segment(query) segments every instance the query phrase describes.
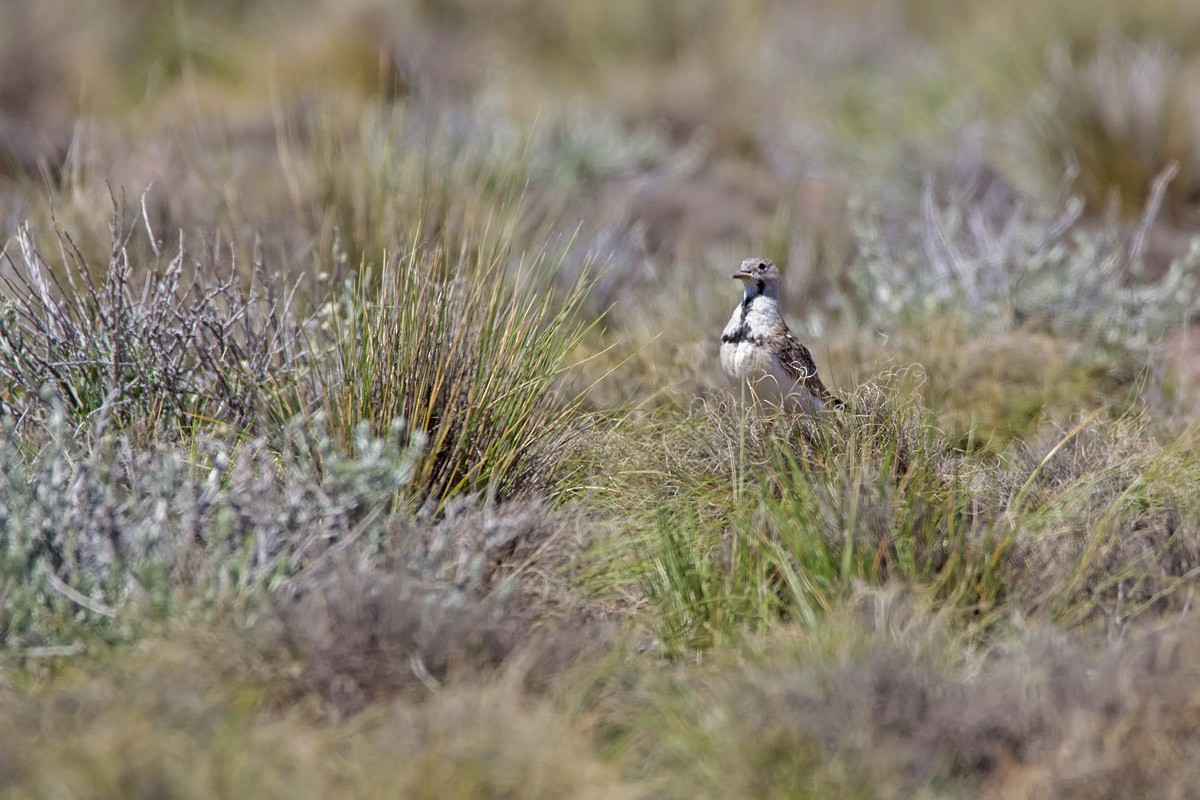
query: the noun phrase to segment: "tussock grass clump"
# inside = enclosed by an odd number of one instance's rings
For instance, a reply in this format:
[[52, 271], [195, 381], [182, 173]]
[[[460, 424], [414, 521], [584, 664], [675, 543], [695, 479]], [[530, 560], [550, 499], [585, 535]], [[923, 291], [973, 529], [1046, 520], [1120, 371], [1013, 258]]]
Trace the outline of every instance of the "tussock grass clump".
[[1115, 200], [1127, 216], [1148, 205], [1155, 178], [1172, 164], [1178, 165], [1178, 174], [1164, 195], [1167, 218], [1179, 222], [1195, 219], [1200, 190], [1200, 63], [1181, 52], [1172, 52], [1164, 42], [1107, 41], [1080, 58], [1058, 49], [1049, 60], [1045, 78], [1007, 142], [1010, 152], [1001, 151], [1000, 167], [1022, 185], [1046, 195], [1057, 187], [1045, 185], [1045, 176], [1061, 174], [1066, 167], [1077, 171], [1077, 189], [1093, 212], [1102, 212]]
[[261, 421], [279, 422], [304, 373], [307, 352], [287, 294], [278, 293], [260, 263], [255, 265], [253, 283], [244, 287], [235, 261], [219, 281], [205, 278], [214, 271], [194, 267], [181, 235], [176, 251], [160, 254], [158, 242], [150, 242], [156, 254], [151, 264], [138, 264], [130, 254], [130, 243], [149, 218], [127, 220], [120, 204], [113, 215], [111, 252], [104, 268], [87, 262], [67, 231], [57, 231], [58, 259], [52, 262], [36, 247], [28, 225], [16, 231], [15, 245], [5, 249], [0, 268], [0, 410], [22, 421], [43, 420], [52, 405], [60, 405], [79, 428], [102, 427], [125, 429], [137, 424], [161, 437], [214, 421], [244, 428]]
[[504, 499], [554, 484], [573, 437], [588, 424], [578, 399], [559, 392], [560, 380], [586, 328], [576, 313], [588, 293], [583, 279], [561, 292], [555, 288], [555, 261], [547, 254], [534, 255], [522, 263], [502, 240], [486, 230], [480, 241], [446, 242], [446, 249], [421, 247], [387, 262], [380, 276], [366, 276], [345, 309], [337, 355], [340, 374], [330, 387], [329, 405], [344, 436], [351, 420], [367, 419], [378, 425], [399, 417], [427, 438], [411, 487], [410, 497], [435, 508], [454, 495], [485, 491], [491, 498]]
[[765, 418], [737, 407], [708, 407], [706, 420], [686, 434], [695, 444], [690, 459], [701, 476], [666, 476], [659, 484], [679, 483], [674, 495], [656, 498], [660, 511], [648, 534], [638, 539], [636, 570], [643, 588], [657, 607], [661, 638], [672, 646], [706, 646], [736, 631], [768, 626], [787, 619], [811, 624], [840, 604], [856, 581], [880, 584], [896, 578], [930, 586], [936, 594], [967, 606], [995, 603], [998, 592], [986, 542], [981, 541], [973, 519], [969, 480], [918, 404], [895, 404], [878, 388], [864, 387], [845, 415]]
[[[414, 105], [367, 119], [359, 140], [335, 141], [319, 162], [330, 200], [323, 225], [330, 226], [337, 270], [357, 261], [362, 267], [328, 308], [327, 325], [334, 339], [332, 365], [323, 377], [330, 417], [344, 439], [360, 418], [381, 425], [398, 416], [427, 437], [424, 453], [409, 498], [436, 511], [449, 496], [485, 491], [498, 500], [549, 485], [558, 470], [567, 442], [587, 423], [577, 398], [561, 390], [561, 379], [587, 329], [581, 312], [589, 294], [592, 257], [555, 230], [563, 222], [547, 210], [557, 194], [526, 196], [527, 183], [538, 168], [507, 118], [482, 103], [446, 111]], [[535, 137], [526, 146], [557, 147]]]

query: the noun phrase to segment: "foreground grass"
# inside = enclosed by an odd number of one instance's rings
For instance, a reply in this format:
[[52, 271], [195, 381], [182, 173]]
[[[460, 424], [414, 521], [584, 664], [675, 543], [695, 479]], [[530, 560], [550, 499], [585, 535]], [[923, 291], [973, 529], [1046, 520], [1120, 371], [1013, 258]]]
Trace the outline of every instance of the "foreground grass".
[[477, 673], [388, 692], [353, 717], [330, 716], [329, 696], [313, 689], [315, 664], [283, 649], [268, 628], [248, 637], [203, 627], [163, 632], [84, 667], [49, 673], [29, 662], [23, 689], [1, 686], [0, 787], [12, 797], [325, 796], [333, 790], [357, 796], [474, 797], [844, 797], [1171, 796], [1196, 786], [1194, 707], [1200, 637], [1193, 622], [1133, 630], [1122, 645], [1092, 648], [1040, 626], [991, 649], [965, 649], [952, 624], [895, 591], [863, 592], [813, 631], [786, 630], [717, 654], [704, 665], [666, 664], [625, 651], [599, 662], [555, 669], [549, 683], [529, 680], [529, 659], [520, 659], [490, 676]]
[[5, 769], [0, 785], [6, 797], [170, 797], [251, 796], [326, 797], [343, 792], [355, 797], [525, 797], [621, 797], [619, 775], [590, 750], [586, 737], [545, 699], [522, 697], [509, 682], [498, 681], [382, 701], [352, 719], [332, 722], [312, 713], [296, 676], [312, 677], [237, 637], [201, 630], [147, 640], [111, 661], [101, 673], [58, 676], [53, 689], [33, 700], [6, 693], [2, 702], [6, 719], [0, 752]]

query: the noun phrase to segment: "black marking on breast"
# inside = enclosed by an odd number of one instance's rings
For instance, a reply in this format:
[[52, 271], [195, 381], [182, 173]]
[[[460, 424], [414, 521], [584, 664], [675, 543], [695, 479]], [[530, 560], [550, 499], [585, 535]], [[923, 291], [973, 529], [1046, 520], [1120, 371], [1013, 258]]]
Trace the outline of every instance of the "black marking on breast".
[[722, 334], [722, 343], [738, 343], [746, 341], [761, 345], [761, 337], [753, 337], [749, 335], [749, 327], [747, 323], [747, 319], [752, 303], [757, 299], [762, 296], [765, 289], [765, 284], [762, 280], [756, 282], [756, 291], [752, 293], [747, 292], [742, 302], [738, 328], [731, 334]]
[[744, 342], [748, 342], [755, 345], [760, 346], [764, 343], [764, 337], [751, 335], [748, 326], [743, 323], [731, 333], [722, 335], [721, 339], [722, 343], [731, 343], [738, 344]]

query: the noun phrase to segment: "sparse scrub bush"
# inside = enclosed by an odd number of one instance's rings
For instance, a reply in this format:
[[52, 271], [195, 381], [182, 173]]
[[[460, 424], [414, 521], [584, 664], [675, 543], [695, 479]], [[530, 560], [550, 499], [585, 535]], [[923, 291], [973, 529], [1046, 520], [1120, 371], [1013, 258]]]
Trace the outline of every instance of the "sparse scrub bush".
[[250, 287], [243, 286], [234, 260], [223, 277], [213, 281], [192, 261], [181, 236], [177, 248], [147, 264], [134, 263], [127, 246], [148, 220], [127, 220], [119, 203], [112, 219], [112, 245], [108, 263], [102, 268], [87, 262], [67, 231], [57, 231], [58, 259], [52, 262], [37, 249], [28, 226], [18, 229], [14, 247], [5, 249], [0, 267], [0, 409], [26, 424], [44, 418], [50, 405], [59, 404], [81, 431], [96, 427], [125, 429], [137, 424], [159, 436], [180, 433], [213, 421], [245, 429], [258, 422], [279, 422], [289, 404], [296, 404], [307, 356], [301, 324], [295, 320], [289, 294], [279, 292], [258, 263]]
[[11, 421], [0, 444], [0, 594], [4, 601], [0, 624], [0, 641], [6, 646], [22, 646], [87, 636], [120, 637], [136, 630], [142, 612], [179, 615], [196, 603], [212, 608], [247, 608], [266, 597], [266, 592], [338, 551], [366, 544], [378, 549], [388, 533], [391, 505], [399, 490], [412, 479], [421, 439], [397, 424], [383, 439], [372, 438], [364, 426], [358, 431], [354, 456], [342, 456], [320, 427], [294, 421], [280, 436], [273, 451], [264, 439], [241, 441], [198, 435], [186, 446], [164, 442], [142, 449], [124, 435], [110, 434], [89, 445], [76, 440], [66, 413], [59, 411], [48, 418], [45, 443], [31, 459], [12, 436]]
[[454, 510], [442, 521], [395, 523], [387, 549], [366, 565], [341, 562], [303, 576], [275, 599], [280, 645], [299, 659], [305, 684], [322, 697], [336, 714], [349, 714], [392, 694], [433, 691], [462, 675], [475, 676], [516, 664], [525, 689], [548, 687], [582, 656], [600, 657], [613, 642], [612, 626], [599, 619], [583, 620], [580, 604], [563, 584], [545, 573], [564, 570], [559, 558], [576, 554], [582, 544], [567, 531], [573, 521], [535, 504], [510, 504], [493, 508]]
[[1171, 172], [1155, 181], [1156, 192], [1136, 229], [1124, 237], [1112, 226], [1091, 233], [1079, 223], [1083, 205], [1070, 195], [1054, 209], [1042, 209], [1008, 192], [998, 191], [971, 208], [939, 207], [931, 187], [926, 188], [923, 221], [906, 236], [885, 236], [872, 215], [860, 216], [856, 227], [860, 256], [851, 263], [852, 292], [849, 311], [882, 330], [897, 329], [908, 320], [967, 312], [976, 333], [1023, 328], [1046, 331], [1066, 340], [1083, 343], [1129, 363], [1144, 359], [1155, 344], [1194, 315], [1200, 305], [1195, 269], [1200, 257], [1196, 247], [1185, 257], [1174, 261], [1164, 275], [1151, 281], [1143, 275], [1146, 238], [1156, 219]]
[[1082, 219], [1083, 203], [1069, 195], [1069, 181], [1057, 207], [1043, 209], [997, 185], [970, 204], [939, 203], [931, 186], [927, 185], [922, 222], [884, 227], [878, 215], [858, 216], [856, 238], [860, 251], [848, 270], [850, 291], [842, 298], [840, 315], [892, 337], [903, 358], [919, 360], [929, 379], [926, 392], [943, 416], [942, 425], [973, 447], [997, 452], [1011, 439], [1033, 434], [1045, 419], [1063, 421], [1076, 412], [1112, 403], [1119, 410], [1139, 407], [1141, 385], [1163, 340], [1185, 328], [1200, 308], [1200, 289], [1196, 276], [1200, 247], [1166, 265], [1149, 263], [1148, 246], [1172, 172], [1168, 170], [1155, 181], [1154, 194], [1140, 221], [1125, 233], [1115, 222], [1096, 227]]
[[[64, 413], [47, 420], [46, 441], [32, 458], [11, 438], [0, 447], [0, 559], [0, 644], [18, 648], [92, 637], [121, 638], [136, 632], [145, 619], [228, 610], [253, 617], [273, 597], [290, 647], [329, 675], [354, 674], [353, 643], [371, 636], [376, 649], [365, 655], [366, 695], [402, 688], [413, 673], [379, 662], [411, 647], [436, 680], [475, 651], [489, 662], [502, 660], [529, 640], [529, 629], [545, 617], [560, 616], [568, 627], [577, 611], [565, 578], [571, 554], [581, 548], [579, 526], [533, 505], [472, 510], [472, 501], [459, 499], [441, 520], [421, 522], [401, 514], [395, 502], [419, 465], [423, 437], [397, 423], [382, 437], [371, 437], [366, 421], [357, 428], [350, 456], [344, 455], [318, 419], [292, 422], [272, 439], [237, 440], [198, 435], [188, 443], [138, 447], [114, 433], [87, 444], [76, 442]], [[347, 708], [358, 695], [348, 679], [336, 684], [350, 694], [334, 700]], [[570, 658], [543, 648], [547, 658]]]

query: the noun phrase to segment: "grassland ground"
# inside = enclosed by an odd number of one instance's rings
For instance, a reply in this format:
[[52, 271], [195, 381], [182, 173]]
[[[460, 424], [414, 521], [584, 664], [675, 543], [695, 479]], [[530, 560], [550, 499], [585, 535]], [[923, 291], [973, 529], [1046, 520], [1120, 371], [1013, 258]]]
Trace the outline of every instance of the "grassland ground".
[[[22, 797], [907, 797], [1065, 798], [1188, 797], [1200, 793], [1196, 686], [1200, 667], [1200, 403], [1198, 185], [1200, 170], [1200, 16], [1186, 0], [1036, 2], [673, 0], [314, 2], [61, 3], [15, 1], [0, 11], [0, 796]], [[728, 274], [748, 254], [770, 255], [784, 270], [784, 311], [848, 410], [795, 418], [758, 414], [721, 375], [715, 340], [739, 292]]]

